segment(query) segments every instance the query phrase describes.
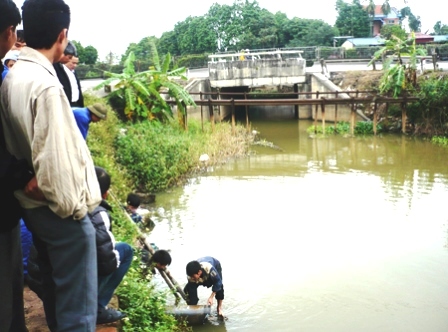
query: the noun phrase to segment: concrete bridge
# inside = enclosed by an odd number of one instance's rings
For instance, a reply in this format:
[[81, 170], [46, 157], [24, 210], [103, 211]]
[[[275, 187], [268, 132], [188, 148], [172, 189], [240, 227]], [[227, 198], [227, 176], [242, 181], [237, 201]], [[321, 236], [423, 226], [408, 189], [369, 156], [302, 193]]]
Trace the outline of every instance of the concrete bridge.
[[[322, 74], [322, 67], [319, 71], [314, 67], [306, 67], [306, 60], [301, 57], [301, 51], [285, 51], [277, 50], [264, 52], [247, 52], [211, 55], [207, 70], [193, 71], [188, 72], [190, 77], [201, 73], [203, 77], [198, 77], [187, 86], [187, 90], [191, 93], [202, 93], [199, 98], [196, 94], [195, 99], [216, 99], [224, 101], [232, 98], [236, 100], [252, 98], [251, 92], [258, 91], [271, 92], [271, 98], [293, 98], [295, 97], [272, 97], [272, 92], [278, 91], [296, 93], [295, 99], [304, 99], [301, 103], [285, 105], [280, 103], [276, 106], [271, 102], [267, 105], [240, 106], [239, 110], [250, 114], [247, 109], [255, 107], [269, 113], [273, 116], [297, 118], [302, 119], [313, 119], [322, 117], [320, 112], [316, 112], [315, 103], [306, 104], [306, 99], [319, 98], [314, 92], [319, 92], [322, 97], [332, 97], [324, 93], [342, 90], [329, 80], [329, 75]], [[326, 110], [326, 121], [348, 121], [353, 119], [353, 113], [350, 105], [327, 105]], [[228, 105], [222, 104], [220, 107], [215, 106], [213, 117], [219, 120], [229, 117], [235, 109]], [[202, 106], [188, 109], [188, 118], [210, 118], [208, 109], [205, 113]], [[356, 120], [367, 120], [360, 111]], [[350, 99], [347, 94], [342, 93], [337, 97]]]
[[256, 52], [251, 53], [247, 50], [246, 52], [209, 55], [208, 72], [211, 88], [233, 87], [246, 86], [252, 88], [266, 86], [278, 86], [300, 84], [306, 82], [306, 60], [301, 57], [302, 51], [284, 51], [278, 50], [274, 51]]

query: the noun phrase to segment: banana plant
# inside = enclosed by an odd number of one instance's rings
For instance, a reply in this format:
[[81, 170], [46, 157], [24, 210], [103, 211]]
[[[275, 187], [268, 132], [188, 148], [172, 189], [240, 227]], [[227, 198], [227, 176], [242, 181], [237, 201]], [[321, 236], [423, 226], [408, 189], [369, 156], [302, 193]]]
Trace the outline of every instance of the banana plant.
[[[386, 54], [390, 56], [383, 61], [383, 69], [385, 72], [380, 81], [379, 89], [381, 94], [392, 94], [393, 97], [397, 97], [407, 90], [411, 90], [416, 87], [417, 79], [417, 68], [418, 56], [422, 56], [426, 55], [426, 51], [424, 49], [416, 47], [415, 38], [415, 34], [411, 33], [410, 37], [406, 39], [402, 39], [393, 35], [386, 41], [385, 46], [376, 52], [375, 53], [372, 59], [368, 64], [370, 66], [375, 60], [384, 59]], [[406, 64], [403, 60], [404, 56], [409, 57], [409, 61]], [[396, 64], [392, 62], [396, 59]]]
[[123, 101], [124, 107], [123, 111], [126, 118], [133, 121], [150, 120], [156, 120], [165, 121], [173, 117], [172, 106], [166, 101], [170, 98], [175, 101], [178, 111], [183, 114], [186, 112], [186, 106], [196, 106], [193, 99], [183, 86], [175, 81], [175, 79], [187, 80], [185, 67], [169, 70], [171, 61], [171, 57], [169, 53], [165, 55], [162, 64], [155, 45], [152, 41], [150, 45], [151, 60], [153, 64], [148, 70], [141, 72], [135, 72], [135, 56], [133, 52], [130, 52], [124, 63], [124, 68], [122, 73], [104, 72], [107, 79], [95, 87], [96, 90], [110, 84], [113, 88], [107, 99], [117, 98]]

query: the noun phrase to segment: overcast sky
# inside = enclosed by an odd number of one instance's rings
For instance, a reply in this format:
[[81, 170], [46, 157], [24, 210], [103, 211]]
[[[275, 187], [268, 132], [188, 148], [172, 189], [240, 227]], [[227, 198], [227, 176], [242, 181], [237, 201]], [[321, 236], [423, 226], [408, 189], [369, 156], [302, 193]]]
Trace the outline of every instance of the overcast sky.
[[[120, 56], [124, 53], [128, 45], [133, 42], [137, 43], [146, 36], [153, 36], [160, 37], [163, 32], [173, 30], [176, 23], [184, 20], [189, 16], [200, 16], [205, 14], [214, 3], [231, 5], [233, 0], [169, 0], [163, 1], [143, 0], [110, 1], [100, 0], [64, 0], [71, 7], [72, 19], [68, 38], [79, 41], [84, 47], [92, 44], [98, 51], [100, 60], [104, 60], [105, 56], [111, 51]], [[273, 13], [279, 11], [284, 13], [290, 18], [297, 17], [301, 18], [322, 19], [331, 25], [335, 23], [336, 15], [335, 6], [336, 0], [293, 1], [289, 0], [258, 0], [259, 5]], [[422, 32], [432, 32], [434, 24], [439, 20], [444, 24], [448, 24], [448, 19], [443, 9], [443, 1], [429, 0], [408, 0], [408, 5], [415, 16], [421, 16]], [[390, 4], [400, 9], [406, 6], [405, 0], [390, 0]], [[20, 10], [24, 0], [14, 0]], [[382, 4], [382, 0], [377, 0], [376, 4]], [[360, 3], [368, 3], [366, 0]]]

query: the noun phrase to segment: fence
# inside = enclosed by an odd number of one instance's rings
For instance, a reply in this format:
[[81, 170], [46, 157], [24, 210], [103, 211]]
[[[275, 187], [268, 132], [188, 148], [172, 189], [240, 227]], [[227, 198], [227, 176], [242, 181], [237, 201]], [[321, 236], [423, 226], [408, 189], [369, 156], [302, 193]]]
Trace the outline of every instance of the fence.
[[[231, 106], [231, 114], [232, 130], [235, 131], [235, 106], [245, 106], [246, 116], [246, 127], [249, 128], [249, 106], [269, 106], [290, 105], [294, 106], [303, 105], [309, 105], [314, 106], [314, 124], [316, 132], [319, 107], [320, 107], [323, 131], [325, 133], [325, 107], [328, 105], [335, 105], [336, 118], [335, 125], [337, 124], [337, 105], [351, 105], [350, 134], [354, 134], [356, 111], [357, 104], [373, 104], [373, 129], [375, 136], [377, 133], [377, 125], [378, 119], [377, 108], [378, 104], [386, 104], [386, 113], [388, 108], [389, 104], [400, 104], [402, 115], [402, 133], [406, 133], [406, 123], [407, 119], [406, 108], [407, 103], [420, 100], [416, 97], [403, 96], [396, 98], [380, 96], [374, 91], [345, 91], [323, 92], [299, 92], [279, 93], [276, 95], [296, 95], [298, 98], [276, 99], [248, 99], [248, 93], [201, 92], [191, 93], [193, 95], [199, 95], [201, 99], [195, 100], [196, 105], [201, 107], [201, 120], [203, 129], [203, 106], [207, 106], [213, 131], [215, 125], [214, 116], [214, 106]], [[245, 99], [221, 99], [221, 96], [232, 95], [232, 96], [243, 95]], [[187, 127], [187, 112], [184, 116], [184, 123]], [[168, 103], [175, 105], [177, 101], [169, 100]], [[300, 95], [304, 95], [308, 98], [298, 99]], [[348, 95], [348, 98], [341, 97], [341, 95]], [[328, 99], [327, 95], [333, 96]], [[366, 97], [359, 95], [369, 95]], [[214, 95], [216, 99], [211, 99]], [[316, 98], [309, 97], [314, 95]]]

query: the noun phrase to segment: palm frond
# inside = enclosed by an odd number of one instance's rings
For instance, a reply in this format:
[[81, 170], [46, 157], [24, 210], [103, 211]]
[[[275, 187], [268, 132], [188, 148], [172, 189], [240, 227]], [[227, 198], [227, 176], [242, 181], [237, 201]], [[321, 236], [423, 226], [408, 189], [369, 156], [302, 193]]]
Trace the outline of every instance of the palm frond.
[[151, 40], [149, 44], [150, 45], [150, 49], [152, 61], [156, 70], [161, 71], [160, 58], [155, 44], [154, 41]]
[[118, 79], [114, 77], [110, 77], [112, 78], [109, 78], [104, 81], [93, 88], [95, 90], [100, 90], [98, 89], [105, 87], [103, 86], [109, 85], [113, 82], [117, 80]]
[[171, 60], [171, 56], [170, 53], [167, 53], [164, 58], [164, 59], [161, 70], [164, 73], [168, 73], [169, 68]]
[[124, 63], [124, 68], [123, 73], [124, 73], [131, 76], [135, 74], [135, 66], [134, 68], [135, 57], [134, 52], [131, 51], [126, 59]]
[[151, 93], [152, 97], [159, 103], [163, 105], [164, 107], [167, 106], [169, 107], [166, 101], [161, 95], [158, 90], [156, 90], [151, 84], [150, 86], [149, 84], [148, 89]]
[[186, 105], [195, 106], [196, 106], [194, 100], [190, 94], [181, 86], [176, 83], [170, 81], [166, 81], [168, 82], [165, 82], [165, 86], [169, 89], [169, 95], [177, 100], [179, 100], [183, 101]]
[[186, 73], [186, 69], [185, 67], [181, 67], [176, 69], [175, 69], [169, 72], [168, 71], [168, 76], [172, 76], [185, 77], [186, 80], [187, 78], [183, 75]]
[[143, 96], [145, 97], [150, 95], [151, 93], [149, 89], [147, 84], [139, 80], [135, 80], [132, 82], [132, 86], [135, 91], [141, 96]]
[[136, 101], [136, 97], [132, 90], [128, 89], [125, 90], [125, 95], [126, 105], [128, 105], [128, 108], [133, 111], [134, 110], [137, 108]]

